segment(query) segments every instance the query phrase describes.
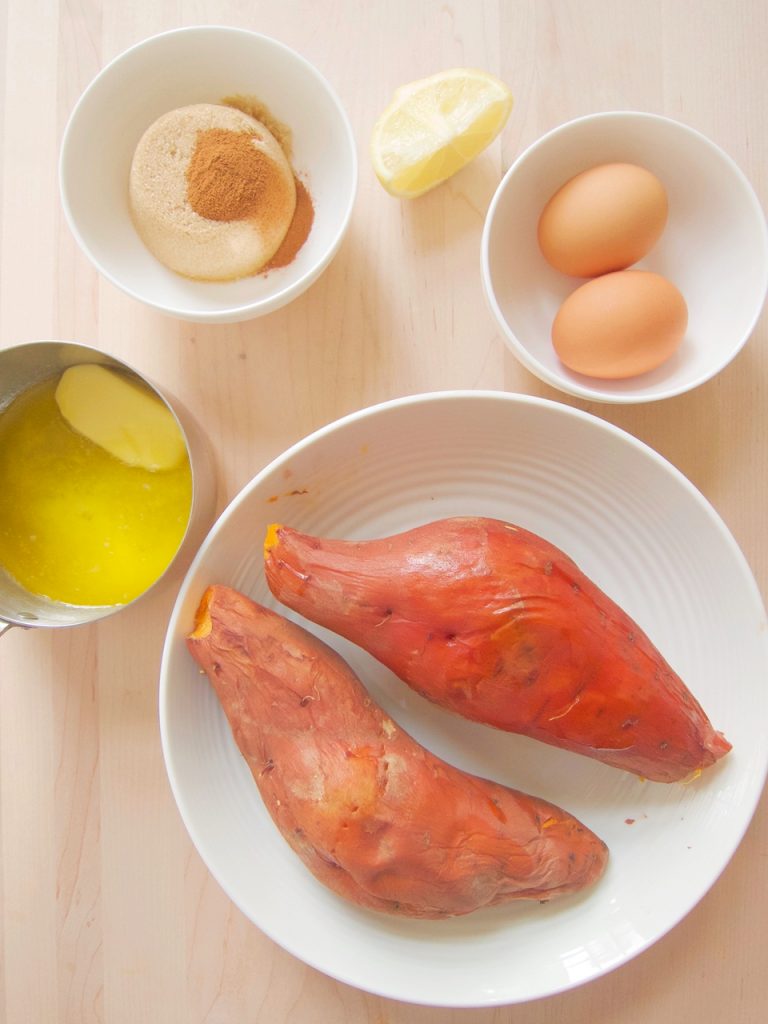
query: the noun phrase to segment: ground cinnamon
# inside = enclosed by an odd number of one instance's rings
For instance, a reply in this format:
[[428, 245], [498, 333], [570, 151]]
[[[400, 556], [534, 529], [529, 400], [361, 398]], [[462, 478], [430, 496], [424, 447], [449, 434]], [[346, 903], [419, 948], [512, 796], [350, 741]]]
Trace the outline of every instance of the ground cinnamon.
[[283, 217], [289, 199], [284, 179], [273, 161], [252, 143], [257, 133], [216, 128], [200, 131], [186, 172], [188, 200], [193, 210], [202, 217], [217, 221], [229, 221], [242, 220], [257, 216], [262, 223], [274, 217]]
[[314, 218], [314, 207], [309, 191], [301, 180], [297, 176], [295, 180], [296, 192], [296, 209], [285, 238], [272, 258], [263, 269], [268, 270], [285, 266], [291, 263], [305, 242], [311, 230]]
[[257, 97], [238, 94], [223, 98], [220, 102], [224, 105], [238, 110], [264, 125], [278, 142], [289, 162], [292, 158], [292, 131], [287, 125], [275, 118], [270, 109]]
[[[260, 136], [255, 132], [213, 128], [199, 131], [186, 173], [188, 202], [198, 216], [217, 221], [233, 221], [257, 219], [262, 226], [274, 219], [282, 219], [290, 199], [285, 179], [273, 161], [252, 143]], [[279, 248], [262, 270], [268, 270], [286, 266], [291, 263], [309, 235], [314, 219], [314, 206], [308, 188], [295, 176], [295, 210], [286, 234]]]

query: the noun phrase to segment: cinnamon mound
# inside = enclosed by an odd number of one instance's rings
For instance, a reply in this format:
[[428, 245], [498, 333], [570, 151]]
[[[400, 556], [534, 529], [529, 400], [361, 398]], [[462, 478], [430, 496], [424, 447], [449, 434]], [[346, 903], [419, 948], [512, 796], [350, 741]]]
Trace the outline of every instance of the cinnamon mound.
[[218, 104], [197, 104], [170, 111], [154, 122], [141, 138], [134, 155], [129, 176], [129, 203], [136, 230], [150, 251], [168, 268], [191, 279], [216, 281], [232, 280], [258, 272], [272, 259], [285, 237], [296, 210], [296, 189], [293, 171], [280, 144], [265, 125], [239, 110]]

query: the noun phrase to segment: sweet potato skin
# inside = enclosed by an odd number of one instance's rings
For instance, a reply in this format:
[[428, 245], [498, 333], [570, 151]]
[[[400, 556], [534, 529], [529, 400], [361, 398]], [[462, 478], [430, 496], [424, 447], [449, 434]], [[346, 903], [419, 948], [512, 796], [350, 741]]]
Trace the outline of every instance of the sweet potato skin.
[[590, 581], [566, 554], [542, 538], [519, 527], [494, 519], [466, 517], [437, 521], [386, 539], [356, 542], [315, 538], [283, 526], [270, 527], [265, 545], [265, 576], [276, 598], [305, 617], [359, 644], [425, 697], [468, 718], [565, 748], [657, 782], [683, 781], [728, 753], [731, 744], [714, 729], [698, 702], [640, 627], [612, 600]]
[[409, 917], [444, 918], [515, 899], [545, 900], [580, 890], [596, 881], [606, 865], [607, 850], [602, 841], [570, 814], [549, 803], [464, 772], [434, 756], [395, 724], [375, 703], [345, 661], [306, 630], [230, 588], [215, 584], [206, 590], [187, 646], [212, 684], [268, 810], [284, 838], [321, 882], [361, 907]]

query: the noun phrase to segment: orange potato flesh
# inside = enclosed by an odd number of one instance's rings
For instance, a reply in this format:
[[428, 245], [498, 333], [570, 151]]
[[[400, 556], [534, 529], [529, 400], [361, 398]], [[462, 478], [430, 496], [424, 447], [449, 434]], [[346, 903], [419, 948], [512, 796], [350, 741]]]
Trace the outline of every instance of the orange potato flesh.
[[464, 772], [434, 756], [400, 728], [374, 702], [345, 661], [304, 629], [227, 587], [215, 585], [207, 590], [186, 645], [212, 684], [268, 810], [280, 832], [314, 875], [332, 890], [360, 906], [389, 913], [422, 918], [442, 918], [517, 899], [545, 900], [582, 889], [599, 879], [607, 861], [607, 849], [601, 840], [570, 814], [549, 803]]

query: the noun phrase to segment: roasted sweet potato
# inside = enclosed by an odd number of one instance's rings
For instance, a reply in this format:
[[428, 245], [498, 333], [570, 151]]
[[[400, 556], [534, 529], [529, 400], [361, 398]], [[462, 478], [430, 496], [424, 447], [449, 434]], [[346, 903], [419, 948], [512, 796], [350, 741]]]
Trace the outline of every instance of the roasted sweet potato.
[[306, 630], [227, 587], [213, 586], [205, 592], [187, 646], [212, 683], [267, 808], [283, 836], [317, 878], [337, 893], [363, 907], [411, 917], [442, 918], [515, 899], [545, 900], [587, 887], [601, 875], [608, 855], [604, 843], [577, 820], [554, 805], [462, 771], [437, 758], [409, 736], [376, 705], [346, 662]]
[[698, 702], [639, 626], [579, 570], [566, 554], [539, 536], [511, 524], [486, 518], [455, 518], [431, 523], [386, 539], [357, 542], [314, 538], [284, 526], [270, 526], [265, 544], [265, 570], [270, 589], [279, 600], [307, 618], [359, 644], [425, 697], [470, 719], [541, 740], [659, 782], [682, 780], [719, 760], [731, 745], [712, 725]]

